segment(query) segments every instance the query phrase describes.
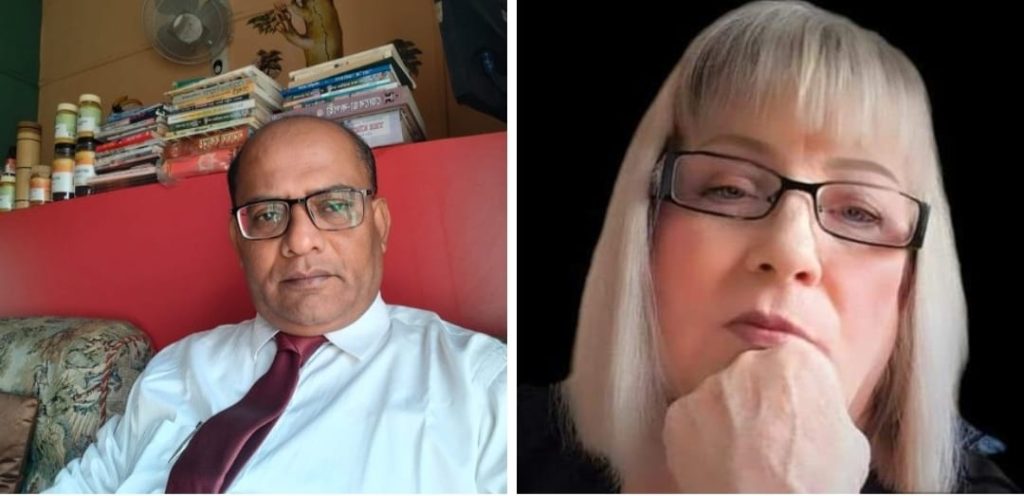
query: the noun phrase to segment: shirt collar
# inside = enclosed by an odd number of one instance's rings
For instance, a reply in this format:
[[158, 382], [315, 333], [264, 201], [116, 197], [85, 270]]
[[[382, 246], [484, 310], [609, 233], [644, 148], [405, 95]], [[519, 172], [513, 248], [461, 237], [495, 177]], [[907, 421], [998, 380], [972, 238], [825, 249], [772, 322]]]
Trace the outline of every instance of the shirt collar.
[[[345, 327], [329, 332], [324, 335], [329, 342], [360, 360], [365, 359], [386, 334], [390, 326], [390, 320], [386, 306], [379, 292], [368, 308], [357, 320]], [[271, 341], [278, 331], [261, 315], [257, 314], [250, 337], [250, 343], [254, 352], [254, 359], [264, 345]]]

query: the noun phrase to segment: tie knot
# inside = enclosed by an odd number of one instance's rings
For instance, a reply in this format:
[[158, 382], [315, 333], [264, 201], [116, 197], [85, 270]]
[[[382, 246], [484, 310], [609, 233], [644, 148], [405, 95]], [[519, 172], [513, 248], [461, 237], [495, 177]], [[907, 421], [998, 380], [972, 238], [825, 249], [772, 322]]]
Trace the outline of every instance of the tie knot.
[[297, 353], [300, 357], [300, 364], [304, 363], [313, 353], [321, 345], [326, 342], [326, 338], [322, 335], [314, 336], [303, 336], [293, 335], [282, 332], [278, 332], [276, 338], [279, 352], [283, 350], [288, 350]]

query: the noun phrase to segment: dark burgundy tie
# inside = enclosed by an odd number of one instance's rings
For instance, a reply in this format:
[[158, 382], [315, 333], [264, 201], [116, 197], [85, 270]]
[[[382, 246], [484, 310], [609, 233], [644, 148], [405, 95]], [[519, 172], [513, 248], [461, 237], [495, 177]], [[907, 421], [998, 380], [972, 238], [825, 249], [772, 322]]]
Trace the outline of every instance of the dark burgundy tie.
[[166, 489], [166, 493], [223, 493], [230, 485], [234, 478], [265, 438], [285, 408], [296, 387], [300, 367], [326, 339], [322, 336], [307, 337], [291, 335], [280, 332], [276, 336], [278, 349], [270, 369], [257, 381], [240, 401], [208, 419], [196, 433], [171, 469]]

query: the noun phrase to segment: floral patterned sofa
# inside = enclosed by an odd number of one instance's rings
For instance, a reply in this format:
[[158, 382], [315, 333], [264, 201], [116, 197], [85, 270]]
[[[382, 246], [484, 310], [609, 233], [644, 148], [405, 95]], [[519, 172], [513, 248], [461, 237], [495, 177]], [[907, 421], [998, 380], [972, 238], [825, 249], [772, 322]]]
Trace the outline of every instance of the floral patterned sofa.
[[149, 337], [128, 322], [62, 317], [36, 317], [32, 318], [0, 318], [0, 391], [37, 398], [39, 403], [34, 432], [28, 451], [21, 488], [23, 492], [39, 492], [49, 487], [56, 475], [66, 463], [79, 456], [93, 440], [95, 432], [110, 416], [122, 413], [130, 388], [153, 354]]

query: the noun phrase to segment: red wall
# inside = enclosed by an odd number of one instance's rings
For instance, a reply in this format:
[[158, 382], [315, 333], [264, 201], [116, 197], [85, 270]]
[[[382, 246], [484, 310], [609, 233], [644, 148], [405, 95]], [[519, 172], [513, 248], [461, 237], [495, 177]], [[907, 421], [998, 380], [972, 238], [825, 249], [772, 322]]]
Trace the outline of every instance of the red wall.
[[[254, 311], [240, 266], [229, 240], [230, 205], [224, 173], [185, 180], [172, 187], [151, 184], [0, 215], [0, 316], [56, 315], [127, 319], [148, 333], [159, 349], [189, 333], [251, 318]], [[388, 199], [393, 224], [386, 257], [382, 292], [386, 302], [427, 308], [462, 326], [504, 338], [506, 328], [506, 133], [497, 133], [376, 149], [381, 195]]]

